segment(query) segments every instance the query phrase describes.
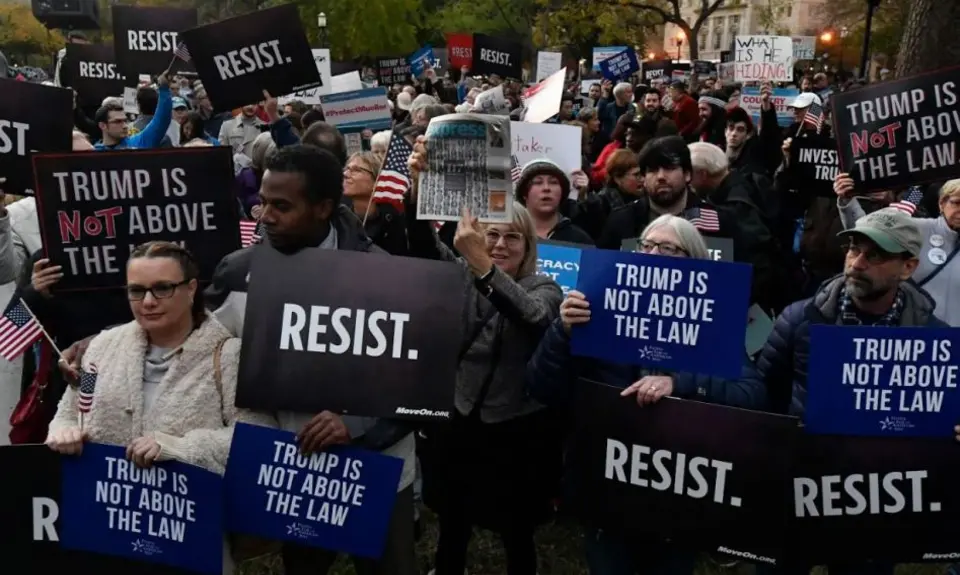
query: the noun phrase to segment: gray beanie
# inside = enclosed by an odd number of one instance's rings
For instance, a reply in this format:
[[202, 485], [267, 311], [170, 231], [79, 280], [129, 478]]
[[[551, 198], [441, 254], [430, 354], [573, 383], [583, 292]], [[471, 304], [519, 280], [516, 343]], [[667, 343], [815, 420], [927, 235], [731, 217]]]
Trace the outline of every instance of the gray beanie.
[[530, 161], [523, 166], [520, 177], [515, 187], [515, 196], [516, 200], [525, 206], [527, 193], [534, 177], [538, 175], [548, 174], [557, 177], [560, 182], [562, 190], [561, 199], [561, 203], [569, 196], [571, 184], [568, 176], [558, 164], [546, 158], [539, 158]]

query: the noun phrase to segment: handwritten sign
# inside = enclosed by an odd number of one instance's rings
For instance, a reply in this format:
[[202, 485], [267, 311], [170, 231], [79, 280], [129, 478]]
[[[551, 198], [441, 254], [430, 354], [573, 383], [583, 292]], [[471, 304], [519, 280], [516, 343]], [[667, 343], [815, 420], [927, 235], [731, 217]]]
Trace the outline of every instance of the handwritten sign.
[[737, 35], [735, 39], [735, 78], [737, 82], [758, 82], [762, 81], [779, 82], [793, 81], [793, 39], [788, 36], [762, 36], [758, 35], [742, 36]]
[[332, 77], [330, 49], [312, 49], [312, 54], [322, 82], [321, 85], [311, 88], [296, 91], [296, 92], [278, 98], [279, 105], [283, 105], [291, 101], [298, 100], [308, 105], [320, 105], [320, 96], [332, 93]]

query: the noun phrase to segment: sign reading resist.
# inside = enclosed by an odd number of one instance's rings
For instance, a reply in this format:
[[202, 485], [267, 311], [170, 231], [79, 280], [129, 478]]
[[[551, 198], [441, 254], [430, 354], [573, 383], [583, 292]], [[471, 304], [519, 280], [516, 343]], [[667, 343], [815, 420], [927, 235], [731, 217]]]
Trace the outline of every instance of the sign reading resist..
[[[308, 249], [286, 256], [264, 244], [255, 252], [250, 276], [236, 406], [268, 411], [318, 412], [328, 410], [363, 416], [429, 418], [448, 418], [452, 407], [458, 353], [462, 336], [464, 269], [453, 263], [349, 251]], [[327, 385], [323, 382], [347, 382], [351, 385]], [[371, 281], [372, 270], [382, 281]], [[293, 277], [298, 281], [276, 281]]]
[[791, 158], [790, 163], [796, 189], [808, 194], [823, 197], [832, 198], [836, 197], [833, 187], [834, 180], [839, 170], [839, 157], [835, 140], [823, 137], [815, 136], [794, 139], [790, 147]]
[[225, 111], [262, 101], [264, 90], [278, 96], [317, 86], [322, 83], [309, 43], [301, 26], [297, 5], [285, 4], [272, 8], [264, 9], [241, 16], [184, 31], [181, 35], [187, 46], [198, 73], [215, 108]]
[[521, 79], [522, 75], [521, 59], [522, 49], [520, 44], [508, 39], [494, 37], [481, 34], [474, 34], [473, 41], [473, 63], [471, 73], [478, 75], [487, 75], [496, 74], [502, 78]]
[[867, 191], [894, 189], [930, 181], [952, 179], [960, 176], [960, 158], [957, 141], [960, 137], [959, 69], [954, 68], [933, 73], [870, 85], [862, 89], [835, 94], [831, 97], [834, 111], [833, 118], [843, 169], [858, 182], [858, 190]]
[[403, 460], [366, 450], [339, 447], [306, 456], [301, 454], [294, 433], [245, 424], [236, 424], [225, 478], [226, 529], [231, 531], [318, 547], [370, 558], [378, 558], [382, 553], [403, 466]]
[[804, 423], [808, 432], [828, 434], [952, 437], [960, 409], [960, 392], [957, 388], [960, 371], [955, 353], [960, 353], [960, 337], [954, 329], [865, 327], [846, 327], [818, 325], [810, 327], [809, 383]]
[[178, 241], [191, 251], [199, 266], [201, 281], [210, 279], [221, 258], [240, 247], [239, 217], [235, 199], [229, 191], [234, 180], [230, 148], [211, 147], [72, 154], [35, 155], [33, 159], [38, 185], [37, 204], [45, 256], [63, 267], [64, 276], [57, 289], [64, 291], [120, 287], [126, 285], [125, 264], [132, 249], [148, 240]]
[[572, 333], [571, 350], [576, 355], [731, 378], [740, 377], [743, 358], [742, 341], [729, 335], [745, 333], [751, 275], [749, 265], [604, 250], [585, 250], [581, 255], [578, 288], [591, 304], [591, 320], [586, 324], [575, 326]]
[[64, 458], [62, 463], [61, 540], [65, 547], [174, 566], [212, 575], [222, 575], [222, 480], [218, 475], [207, 470], [177, 462], [169, 462], [142, 469], [127, 459], [125, 447], [86, 443], [81, 456]]
[[72, 146], [73, 114], [73, 93], [68, 89], [4, 79], [0, 81], [0, 178], [6, 178], [0, 187], [6, 194], [33, 195], [34, 185], [31, 152], [69, 152]]
[[185, 62], [178, 58], [174, 60], [173, 55], [179, 43], [178, 33], [197, 26], [197, 10], [193, 8], [178, 8], [114, 5], [111, 10], [114, 38], [114, 45], [117, 66], [127, 79], [127, 85], [135, 86], [140, 74], [155, 76], [160, 74], [172, 64], [171, 73], [194, 72], [192, 62]]
[[77, 104], [82, 107], [99, 107], [105, 98], [122, 95], [126, 79], [119, 70], [115, 62], [113, 47], [108, 45], [80, 44], [68, 44], [66, 48], [65, 67], [62, 73], [77, 94]]

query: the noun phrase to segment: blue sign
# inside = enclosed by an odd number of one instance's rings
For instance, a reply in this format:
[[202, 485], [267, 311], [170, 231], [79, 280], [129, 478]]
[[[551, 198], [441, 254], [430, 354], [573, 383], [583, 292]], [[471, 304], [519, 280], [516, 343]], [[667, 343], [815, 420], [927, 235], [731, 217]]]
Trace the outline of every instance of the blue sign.
[[635, 52], [633, 48], [628, 48], [601, 62], [600, 67], [603, 77], [612, 80], [617, 80], [625, 78], [640, 70], [640, 65]]
[[593, 59], [592, 57], [593, 64], [592, 68], [595, 73], [601, 71], [600, 64], [602, 61], [623, 51], [629, 48], [627, 46], [608, 46], [604, 47], [593, 47]]
[[173, 462], [158, 463], [149, 468], [140, 468], [126, 458], [125, 447], [85, 443], [80, 457], [65, 456], [62, 460], [62, 482], [60, 543], [65, 548], [123, 557], [180, 568], [211, 575], [222, 575], [223, 548], [222, 499], [222, 478], [215, 473], [183, 463]]
[[537, 272], [554, 280], [562, 289], [565, 296], [572, 289], [576, 289], [582, 247], [560, 242], [552, 242], [548, 240], [537, 240]]
[[847, 327], [815, 324], [810, 329], [810, 349], [806, 406], [804, 420], [806, 430], [811, 433], [868, 436], [953, 437], [953, 426], [960, 422], [960, 332], [951, 328]]
[[226, 530], [333, 550], [364, 557], [377, 558], [382, 554], [403, 466], [401, 459], [355, 448], [339, 447], [307, 456], [300, 455], [293, 433], [253, 425], [236, 424], [225, 477]]
[[411, 68], [411, 72], [416, 78], [420, 78], [426, 70], [428, 65], [435, 68], [435, 59], [432, 45], [428, 44], [415, 52], [406, 59]]
[[[800, 94], [798, 89], [772, 88], [771, 101], [777, 112], [778, 126], [783, 127], [790, 127], [794, 122], [794, 110], [786, 106]], [[761, 96], [759, 87], [743, 87], [741, 94], [741, 105], [750, 115], [757, 129], [759, 129], [761, 118]]]
[[596, 249], [582, 251], [578, 287], [590, 303], [591, 317], [588, 323], [575, 326], [572, 332], [571, 351], [575, 355], [592, 357], [618, 363], [629, 363], [664, 369], [699, 373], [729, 378], [740, 378], [744, 355], [744, 343], [752, 268], [744, 264]]

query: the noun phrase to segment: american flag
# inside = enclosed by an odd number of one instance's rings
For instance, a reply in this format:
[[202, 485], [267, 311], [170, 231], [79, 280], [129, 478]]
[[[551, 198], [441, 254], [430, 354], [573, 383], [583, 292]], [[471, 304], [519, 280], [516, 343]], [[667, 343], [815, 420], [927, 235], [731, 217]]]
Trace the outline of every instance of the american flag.
[[913, 215], [924, 196], [922, 189], [918, 186], [911, 186], [900, 200], [889, 205], [888, 207], [894, 208], [904, 212], [910, 215]]
[[43, 337], [43, 329], [35, 317], [20, 297], [10, 303], [0, 319], [0, 356], [9, 361], [13, 361], [36, 342]]
[[262, 223], [258, 221], [246, 220], [240, 220], [240, 228], [241, 246], [245, 248], [251, 245], [260, 243], [264, 232]]
[[516, 155], [514, 154], [512, 157], [512, 162], [511, 177], [514, 184], [515, 184], [519, 181], [522, 174], [522, 168]]
[[808, 125], [819, 132], [822, 125], [824, 113], [822, 106], [816, 103], [812, 103], [808, 108], [803, 120], [803, 125]]
[[79, 385], [79, 395], [77, 403], [78, 410], [82, 413], [88, 413], [92, 408], [97, 379], [97, 373], [87, 372], [85, 371], [81, 373]]
[[191, 56], [185, 44], [180, 42], [174, 52], [175, 57], [185, 62], [189, 62], [191, 60]]
[[712, 208], [694, 208], [687, 212], [688, 220], [693, 225], [699, 230], [709, 232], [720, 232], [719, 219], [717, 212]]
[[404, 195], [411, 187], [410, 174], [407, 163], [410, 155], [413, 150], [409, 142], [395, 130], [391, 137], [384, 162], [376, 181], [372, 198], [374, 204], [388, 204], [392, 206], [399, 212], [403, 212]]

